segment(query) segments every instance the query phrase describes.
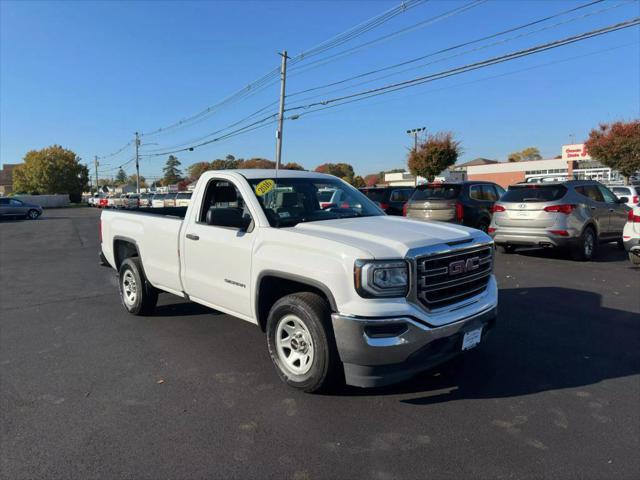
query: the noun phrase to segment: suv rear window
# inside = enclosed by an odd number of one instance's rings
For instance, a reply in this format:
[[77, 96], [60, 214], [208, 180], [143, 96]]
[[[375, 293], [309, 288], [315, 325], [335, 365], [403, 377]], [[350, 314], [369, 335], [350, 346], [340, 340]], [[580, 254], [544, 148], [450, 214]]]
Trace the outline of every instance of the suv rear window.
[[509, 186], [508, 190], [499, 200], [503, 202], [546, 202], [559, 200], [566, 194], [567, 188], [562, 185], [553, 185], [532, 184], [528, 185], [519, 185]]
[[384, 199], [385, 193], [387, 189], [385, 188], [370, 189], [372, 188], [368, 189], [362, 189], [361, 192], [365, 195], [371, 200], [375, 202], [380, 202]]
[[459, 196], [461, 189], [461, 185], [457, 184], [434, 184], [432, 185], [428, 185], [420, 186], [416, 189], [411, 197], [411, 201], [418, 201], [434, 199], [443, 199], [445, 200], [457, 198]]

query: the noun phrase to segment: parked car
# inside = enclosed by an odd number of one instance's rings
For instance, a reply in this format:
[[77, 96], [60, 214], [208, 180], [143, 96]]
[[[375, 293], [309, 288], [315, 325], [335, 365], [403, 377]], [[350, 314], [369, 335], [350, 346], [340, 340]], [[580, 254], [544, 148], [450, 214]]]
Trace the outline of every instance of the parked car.
[[178, 207], [188, 207], [192, 196], [192, 192], [179, 192], [176, 196], [175, 202], [175, 206]]
[[342, 196], [342, 190], [337, 189], [333, 188], [329, 188], [323, 187], [318, 190], [317, 194], [317, 198], [319, 202], [320, 208], [325, 209], [338, 206]]
[[157, 193], [153, 195], [151, 202], [151, 206], [154, 208], [162, 208], [165, 206], [165, 202], [166, 194], [162, 193]]
[[367, 187], [359, 189], [371, 200], [377, 202], [382, 210], [389, 215], [403, 215], [404, 210], [403, 209], [406, 203], [411, 196], [414, 190], [414, 187]]
[[127, 194], [122, 197], [122, 208], [130, 209], [139, 207], [140, 196], [141, 195], [133, 193], [129, 193], [131, 194]]
[[105, 197], [100, 197], [97, 201], [96, 206], [99, 208], [107, 208], [109, 199], [107, 196], [103, 196]]
[[519, 184], [510, 186], [499, 202], [495, 204], [493, 218], [489, 231], [496, 244], [502, 246], [506, 253], [512, 252], [519, 247], [555, 247], [568, 248], [573, 258], [577, 260], [590, 260], [596, 252], [598, 245], [605, 242], [618, 242], [622, 246], [622, 233], [627, 216], [626, 198], [619, 199], [608, 189], [597, 181], [578, 180], [558, 183], [532, 184], [533, 185]]
[[628, 200], [626, 205], [632, 208], [640, 202], [640, 186], [630, 185], [626, 186], [614, 186], [610, 187], [611, 191], [619, 198], [626, 197]]
[[7, 217], [18, 218], [25, 218], [34, 220], [40, 217], [44, 211], [40, 206], [17, 199], [13, 198], [5, 197], [0, 199], [0, 217], [9, 218]]
[[139, 205], [142, 209], [143, 208], [151, 207], [151, 200], [153, 196], [153, 194], [149, 193], [142, 193], [144, 194], [140, 194], [139, 201]]
[[[199, 180], [188, 208], [168, 211], [103, 211], [101, 218], [101, 251], [104, 261], [119, 272], [119, 286], [123, 307], [134, 315], [151, 315], [161, 290], [175, 294], [258, 325], [266, 334], [266, 345], [280, 378], [290, 386], [309, 392], [318, 391], [343, 376], [350, 385], [369, 387], [399, 382], [479, 344], [496, 323], [497, 288], [493, 271], [493, 246], [489, 235], [461, 226], [413, 221], [386, 215], [358, 190], [336, 177], [313, 172], [276, 170], [206, 171]], [[322, 187], [342, 191], [342, 205], [322, 209], [317, 195]], [[237, 347], [242, 348], [242, 333], [238, 330]]]
[[475, 181], [466, 181], [462, 182], [432, 183], [418, 186], [406, 204], [405, 211], [408, 218], [420, 220], [434, 220], [461, 224], [487, 232], [491, 221], [493, 205], [505, 191], [501, 186], [491, 182]]
[[630, 261], [635, 265], [640, 265], [640, 203], [636, 203], [628, 213], [628, 217], [623, 232], [623, 242], [625, 249], [628, 253]]
[[175, 207], [176, 205], [176, 199], [177, 193], [167, 193], [164, 199], [164, 207]]

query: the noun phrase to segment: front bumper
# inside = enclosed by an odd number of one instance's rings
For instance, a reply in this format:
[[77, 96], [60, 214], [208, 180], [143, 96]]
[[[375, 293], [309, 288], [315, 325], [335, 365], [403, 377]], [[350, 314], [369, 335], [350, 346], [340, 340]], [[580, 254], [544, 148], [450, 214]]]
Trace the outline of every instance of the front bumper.
[[439, 327], [431, 327], [416, 319], [409, 317], [367, 318], [333, 314], [332, 321], [339, 354], [344, 366], [346, 383], [357, 387], [371, 387], [392, 384], [408, 379], [420, 372], [446, 361], [461, 353], [462, 340], [464, 333], [482, 327], [482, 340], [494, 326], [497, 318], [497, 305], [450, 324]]

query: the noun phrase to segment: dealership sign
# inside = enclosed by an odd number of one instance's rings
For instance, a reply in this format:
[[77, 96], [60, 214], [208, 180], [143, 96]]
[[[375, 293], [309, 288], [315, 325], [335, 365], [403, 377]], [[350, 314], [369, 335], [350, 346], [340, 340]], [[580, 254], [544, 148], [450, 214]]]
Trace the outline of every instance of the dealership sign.
[[585, 144], [572, 144], [570, 145], [564, 145], [562, 148], [562, 159], [567, 160], [591, 160], [591, 158], [587, 151]]

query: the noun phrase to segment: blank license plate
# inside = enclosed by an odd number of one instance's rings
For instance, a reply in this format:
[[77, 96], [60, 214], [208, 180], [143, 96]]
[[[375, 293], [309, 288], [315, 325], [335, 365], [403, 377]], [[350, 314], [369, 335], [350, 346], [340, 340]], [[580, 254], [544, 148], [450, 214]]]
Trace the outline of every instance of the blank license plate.
[[482, 328], [482, 327], [465, 333], [463, 337], [462, 346], [462, 350], [467, 350], [473, 348], [479, 344], [481, 340]]

